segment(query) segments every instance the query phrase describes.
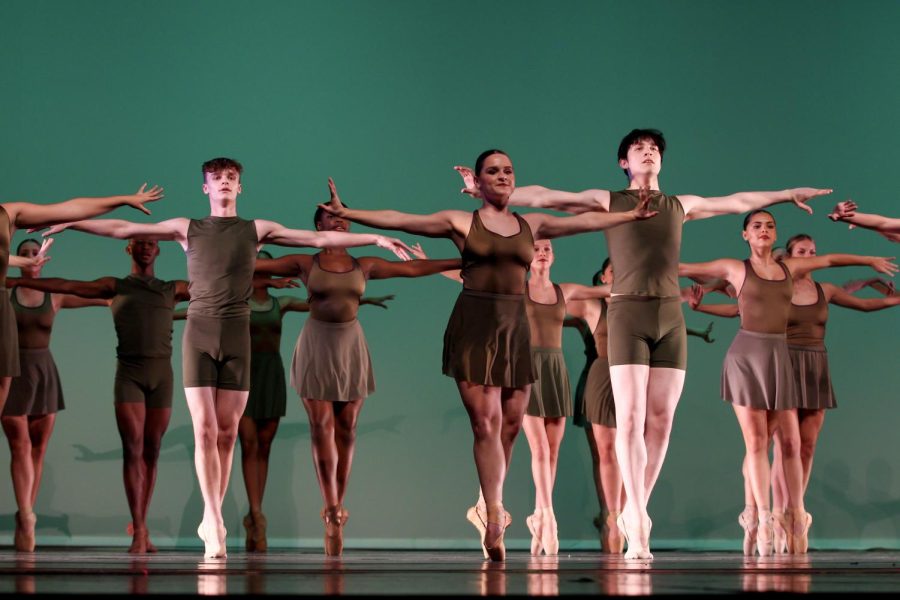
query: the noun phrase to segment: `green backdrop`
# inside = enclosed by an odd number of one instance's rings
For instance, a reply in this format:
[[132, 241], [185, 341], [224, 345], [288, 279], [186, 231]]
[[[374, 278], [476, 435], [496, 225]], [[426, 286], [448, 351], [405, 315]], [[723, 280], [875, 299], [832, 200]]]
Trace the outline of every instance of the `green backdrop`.
[[[145, 181], [164, 185], [167, 198], [153, 206], [152, 219], [205, 216], [208, 204], [201, 192], [200, 163], [216, 155], [234, 156], [246, 165], [239, 214], [310, 228], [314, 204], [327, 198], [326, 178], [333, 175], [345, 200], [355, 206], [424, 212], [475, 205], [462, 195], [453, 164], [470, 164], [485, 147], [503, 147], [515, 161], [519, 184], [538, 183], [563, 189], [620, 188], [625, 181], [614, 159], [619, 138], [633, 127], [660, 127], [670, 141], [662, 176], [663, 190], [704, 195], [808, 185], [835, 188], [833, 197], [816, 200], [813, 218], [787, 206], [775, 208], [782, 240], [801, 230], [816, 236], [820, 250], [894, 255], [899, 248], [869, 231], [851, 231], [824, 218], [836, 200], [853, 197], [869, 212], [899, 215], [893, 179], [900, 156], [897, 132], [900, 3], [885, 1], [698, 1], [598, 2], [477, 1], [155, 2], [4, 1], [0, 14], [2, 199], [47, 202], [75, 196], [129, 193]], [[351, 546], [476, 548], [475, 533], [463, 518], [477, 491], [468, 422], [452, 381], [440, 374], [441, 336], [457, 292], [456, 284], [437, 276], [426, 279], [372, 282], [368, 293], [398, 295], [388, 311], [365, 306], [361, 311], [379, 386], [364, 408], [347, 507], [354, 514], [346, 532]], [[827, 337], [840, 409], [828, 414], [808, 495], [814, 547], [900, 547], [897, 336], [900, 310], [865, 315], [834, 307]], [[127, 544], [128, 511], [122, 486], [119, 441], [113, 417], [114, 334], [107, 309], [90, 308], [59, 314], [52, 343], [69, 407], [58, 418], [37, 506], [40, 544]], [[656, 546], [738, 548], [743, 444], [732, 410], [718, 398], [720, 364], [738, 323], [718, 321], [712, 346], [691, 338], [689, 372], [665, 466], [651, 503]], [[293, 395], [274, 448], [265, 506], [273, 544], [321, 546], [321, 502], [312, 465], [305, 414]], [[157, 544], [199, 544], [194, 532], [203, 508], [193, 469], [191, 424], [179, 390], [148, 521]], [[554, 501], [564, 548], [597, 548], [591, 518], [598, 512], [584, 434], [570, 427], [562, 451]], [[45, 275], [87, 279], [128, 272], [124, 243], [68, 232], [59, 237]], [[737, 215], [686, 225], [684, 260], [746, 256]], [[600, 233], [557, 241], [554, 280], [587, 282], [606, 254]], [[524, 545], [533, 499], [527, 444], [520, 438], [504, 494], [515, 521], [507, 537]], [[230, 540], [241, 543], [240, 518], [248, 506], [237, 466], [224, 507]], [[156, 270], [162, 278], [185, 278], [185, 259], [178, 245], [166, 244]], [[0, 535], [11, 541], [14, 500], [8, 478], [0, 487]], [[569, 330], [564, 346], [573, 382], [584, 365], [580, 340]], [[287, 316], [282, 351], [286, 362], [305, 317]], [[419, 240], [433, 257], [455, 255], [447, 240]], [[864, 270], [846, 269], [820, 275], [835, 282], [869, 275]], [[176, 384], [180, 384], [181, 324], [175, 325]], [[710, 318], [688, 313], [689, 326], [704, 327]], [[150, 219], [121, 210], [116, 217]]]

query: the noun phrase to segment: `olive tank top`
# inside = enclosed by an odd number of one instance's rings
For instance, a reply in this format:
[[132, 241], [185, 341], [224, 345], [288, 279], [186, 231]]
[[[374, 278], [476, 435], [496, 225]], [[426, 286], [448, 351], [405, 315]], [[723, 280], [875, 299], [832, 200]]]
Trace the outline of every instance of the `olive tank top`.
[[741, 321], [741, 328], [747, 331], [762, 333], [785, 333], [791, 308], [793, 285], [791, 274], [783, 263], [777, 262], [784, 272], [785, 278], [778, 280], [767, 280], [758, 276], [752, 266], [751, 261], [747, 258], [744, 262], [745, 268], [745, 280], [738, 296], [738, 302]]
[[[651, 191], [650, 209], [660, 212], [653, 218], [623, 224], [603, 231], [607, 240], [608, 252], [615, 276], [612, 288], [614, 294], [666, 297], [679, 296], [678, 271], [684, 213], [683, 206], [676, 196], [668, 196], [658, 191]], [[638, 190], [624, 190], [619, 192], [611, 192], [609, 212], [626, 212], [635, 208], [639, 201]]]
[[115, 279], [115, 294], [110, 305], [118, 342], [116, 353], [119, 358], [169, 358], [172, 353], [173, 314], [175, 305], [175, 289], [176, 285], [174, 281], [163, 281], [155, 277], [130, 276]]
[[553, 288], [556, 294], [556, 301], [551, 304], [547, 304], [536, 302], [526, 292], [526, 310], [531, 336], [531, 347], [562, 348], [562, 330], [566, 312], [566, 305], [563, 293], [557, 284], [553, 284]]
[[829, 310], [823, 290], [819, 284], [815, 283], [817, 294], [817, 302], [810, 305], [803, 305], [791, 304], [787, 329], [787, 340], [790, 345], [814, 347], [823, 347]]
[[510, 236], [503, 236], [487, 229], [481, 221], [480, 211], [476, 210], [473, 214], [472, 224], [466, 237], [462, 254], [462, 269], [461, 274], [465, 289], [500, 294], [525, 294], [525, 279], [533, 257], [534, 240], [529, 225], [518, 213], [513, 213], [520, 226], [519, 232]]
[[49, 347], [52, 329], [56, 313], [53, 309], [51, 293], [44, 293], [44, 300], [39, 306], [33, 307], [25, 306], [20, 303], [15, 287], [10, 295], [13, 307], [15, 311], [20, 349], [43, 349]]
[[233, 217], [217, 217], [211, 216], [201, 220], [191, 220], [188, 229], [187, 263], [191, 298], [187, 316], [193, 315], [220, 318], [247, 317], [250, 311], [248, 302], [252, 292], [252, 281], [258, 244], [258, 240], [254, 221]]
[[344, 272], [334, 272], [323, 269], [319, 263], [319, 254], [316, 254], [306, 282], [309, 293], [310, 317], [320, 321], [333, 322], [349, 322], [357, 317], [359, 302], [365, 290], [366, 282], [365, 277], [356, 259], [352, 259], [353, 268]]
[[282, 329], [282, 320], [281, 307], [277, 298], [269, 295], [268, 299], [272, 306], [266, 310], [254, 310], [251, 302], [250, 321], [251, 353], [279, 353]]

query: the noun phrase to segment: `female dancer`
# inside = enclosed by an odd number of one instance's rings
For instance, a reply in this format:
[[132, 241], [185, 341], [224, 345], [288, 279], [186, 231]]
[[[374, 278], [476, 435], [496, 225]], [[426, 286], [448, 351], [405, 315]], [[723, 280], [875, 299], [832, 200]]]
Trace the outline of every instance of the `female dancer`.
[[[356, 316], [367, 280], [397, 277], [420, 277], [462, 267], [459, 259], [393, 262], [373, 257], [354, 258], [342, 248], [331, 248], [314, 255], [295, 254], [257, 262], [256, 272], [301, 278], [308, 289], [310, 314], [297, 341], [292, 362], [291, 384], [300, 396], [309, 418], [313, 459], [324, 504], [321, 515], [325, 525], [324, 547], [327, 556], [341, 556], [343, 547], [343, 527], [349, 516], [344, 503], [354, 453], [357, 420], [365, 398], [374, 391], [374, 378], [366, 340]], [[349, 230], [348, 220], [320, 209], [315, 212], [314, 220], [317, 231], [344, 232]]]
[[[827, 409], [836, 408], [836, 402], [832, 389], [824, 339], [828, 315], [828, 303], [867, 312], [883, 309], [900, 304], [900, 296], [882, 298], [862, 299], [853, 296], [841, 287], [828, 283], [819, 284], [808, 274], [793, 279], [793, 291], [787, 328], [787, 344], [795, 379], [799, 382], [798, 418], [804, 495], [808, 487], [814, 454]], [[774, 548], [777, 553], [791, 552], [791, 538], [786, 533], [792, 531], [794, 516], [788, 508], [788, 492], [781, 461], [782, 435], [775, 431], [775, 448], [772, 465], [772, 488], [775, 541]], [[816, 243], [808, 234], [798, 234], [789, 239], [786, 245], [787, 255], [793, 258], [816, 257]], [[745, 529], [745, 539], [751, 540], [755, 534], [754, 520], [747, 515], [741, 522]], [[709, 305], [703, 305], [697, 309], [710, 313]]]
[[[44, 459], [58, 411], [65, 408], [57, 369], [49, 347], [54, 318], [58, 310], [103, 304], [66, 295], [51, 294], [15, 287], [10, 295], [17, 323], [21, 375], [12, 379], [7, 402], [0, 419], [10, 447], [12, 479], [17, 508], [14, 543], [16, 550], [29, 552], [34, 550], [36, 517], [33, 511], [42, 476]], [[41, 242], [28, 238], [18, 246], [16, 255], [31, 259], [41, 251]], [[39, 278], [41, 267], [21, 267], [22, 279]], [[5, 283], [12, 285], [17, 281], [10, 277]]]
[[443, 211], [429, 215], [415, 215], [394, 211], [371, 211], [346, 209], [336, 196], [324, 208], [336, 215], [370, 226], [451, 239], [462, 253], [464, 288], [455, 306], [445, 333], [443, 372], [455, 379], [472, 426], [476, 467], [486, 503], [486, 520], [483, 544], [492, 560], [505, 560], [503, 534], [508, 522], [502, 503], [502, 486], [509, 463], [513, 443], [520, 427], [534, 377], [530, 357], [530, 337], [525, 310], [525, 276], [533, 257], [533, 239], [546, 239], [609, 228], [621, 224], [652, 217], [657, 213], [647, 209], [648, 201], [639, 202], [632, 210], [615, 213], [590, 212], [568, 218], [536, 213], [520, 216], [508, 210], [508, 201], [516, 186], [513, 166], [508, 156], [500, 150], [492, 149], [482, 153], [476, 161], [474, 178], [483, 202], [481, 208], [471, 213], [454, 210]]
[[750, 258], [746, 260], [720, 259], [705, 263], [680, 265], [679, 272], [681, 276], [725, 279], [737, 292], [742, 326], [725, 357], [722, 379], [722, 397], [733, 405], [745, 441], [747, 470], [751, 484], [754, 504], [743, 518], [752, 518], [754, 507], [758, 525], [756, 547], [762, 557], [773, 552], [774, 533], [769, 498], [770, 473], [767, 453], [769, 429], [780, 428], [782, 439], [782, 462], [789, 491], [788, 504], [794, 518], [787, 536], [795, 542], [790, 546], [798, 553], [806, 552], [809, 517], [804, 508], [802, 472], [799, 448], [799, 428], [797, 416], [798, 396], [785, 339], [793, 288], [792, 277], [800, 278], [817, 269], [849, 265], [867, 265], [882, 273], [894, 273], [898, 267], [885, 258], [837, 254], [802, 259], [789, 257], [780, 262], [773, 260], [772, 248], [776, 238], [775, 220], [768, 211], [757, 210], [746, 215], [742, 237], [750, 245]]
[[[254, 285], [254, 292], [250, 299], [251, 377], [247, 406], [239, 424], [238, 433], [241, 447], [242, 469], [250, 510], [243, 520], [246, 533], [245, 549], [249, 552], [267, 552], [266, 526], [267, 521], [262, 511], [262, 503], [266, 484], [271, 447], [281, 419], [286, 413], [286, 384], [280, 349], [283, 317], [289, 312], [309, 312], [311, 304], [298, 298], [289, 296], [271, 296], [266, 285]], [[386, 308], [385, 302], [394, 296], [372, 298], [360, 298], [360, 304], [371, 304]], [[268, 251], [260, 251], [256, 258], [269, 260], [273, 257]]]

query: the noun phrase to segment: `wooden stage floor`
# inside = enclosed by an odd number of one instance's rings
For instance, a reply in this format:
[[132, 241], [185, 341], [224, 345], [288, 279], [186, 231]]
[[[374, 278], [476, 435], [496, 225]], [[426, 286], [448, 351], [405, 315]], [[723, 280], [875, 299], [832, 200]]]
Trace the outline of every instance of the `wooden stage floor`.
[[510, 552], [506, 564], [485, 563], [478, 552], [394, 551], [348, 550], [341, 559], [330, 559], [315, 551], [275, 551], [256, 556], [235, 550], [226, 559], [204, 560], [197, 551], [164, 550], [157, 554], [134, 558], [119, 548], [43, 548], [32, 554], [19, 554], [9, 549], [0, 549], [0, 593], [75, 594], [159, 594], [426, 595], [554, 595], [587, 594], [598, 595], [701, 594], [756, 592], [837, 593], [883, 593], [900, 591], [900, 551], [813, 552], [804, 557], [746, 558], [734, 552], [659, 552], [653, 561], [627, 561], [590, 552], [564, 553], [557, 558], [534, 559], [524, 552]]

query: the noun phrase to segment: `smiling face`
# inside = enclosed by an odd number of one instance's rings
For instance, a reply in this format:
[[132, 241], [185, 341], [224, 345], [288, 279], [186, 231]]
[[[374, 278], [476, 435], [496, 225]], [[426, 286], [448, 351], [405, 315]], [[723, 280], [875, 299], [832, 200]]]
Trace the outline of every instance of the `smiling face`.
[[775, 221], [773, 216], [765, 211], [761, 211], [754, 214], [748, 218], [742, 236], [745, 241], [753, 248], [759, 248], [772, 247], [777, 239]]
[[210, 172], [205, 173], [205, 180], [203, 186], [203, 193], [209, 196], [210, 200], [217, 203], [228, 202], [235, 202], [238, 195], [242, 190], [240, 180], [240, 174], [236, 168], [226, 168], [218, 171]]
[[534, 254], [531, 265], [533, 269], [538, 268], [549, 269], [554, 261], [554, 257], [552, 245], [549, 239], [542, 240], [536, 240], [534, 243]]
[[640, 180], [644, 178], [652, 178], [657, 177], [661, 169], [662, 154], [657, 144], [652, 138], [644, 137], [633, 142], [629, 147], [625, 158], [619, 159], [619, 166], [628, 172], [631, 180]]
[[510, 158], [504, 154], [496, 153], [486, 157], [480, 172], [476, 176], [476, 187], [480, 190], [482, 197], [488, 200], [507, 199], [512, 193], [515, 188], [515, 175]]

